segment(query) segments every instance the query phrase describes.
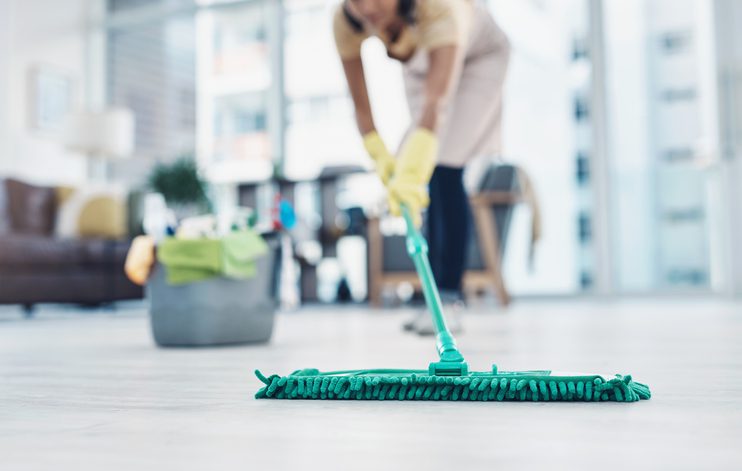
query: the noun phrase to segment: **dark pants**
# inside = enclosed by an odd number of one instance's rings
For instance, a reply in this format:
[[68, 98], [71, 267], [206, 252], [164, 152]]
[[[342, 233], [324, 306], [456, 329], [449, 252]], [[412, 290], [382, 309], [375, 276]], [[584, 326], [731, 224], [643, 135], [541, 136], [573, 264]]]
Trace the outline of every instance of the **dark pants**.
[[463, 183], [463, 168], [436, 166], [429, 185], [430, 201], [427, 220], [428, 228], [428, 239], [430, 263], [439, 289], [449, 291], [461, 291], [469, 239], [470, 211], [467, 195]]

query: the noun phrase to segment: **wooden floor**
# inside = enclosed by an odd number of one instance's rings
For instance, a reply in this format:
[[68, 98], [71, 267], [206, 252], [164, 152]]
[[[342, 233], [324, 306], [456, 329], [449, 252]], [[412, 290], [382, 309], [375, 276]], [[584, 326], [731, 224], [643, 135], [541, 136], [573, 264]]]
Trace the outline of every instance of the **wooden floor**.
[[364, 308], [309, 308], [279, 317], [273, 341], [268, 346], [206, 349], [158, 349], [153, 345], [143, 307], [136, 306], [113, 313], [43, 309], [37, 319], [22, 320], [14, 309], [0, 309], [0, 470], [209, 470], [418, 469], [427, 470], [646, 469], [699, 470], [742, 469], [742, 304], [720, 300], [674, 300], [517, 302], [509, 311], [476, 308], [464, 318], [466, 331], [458, 341], [472, 368], [483, 370], [495, 360], [503, 370], [545, 368], [588, 372], [629, 373], [652, 387], [653, 399], [633, 404], [342, 402], [318, 401], [255, 401], [252, 396], [260, 384], [251, 371], [258, 367], [266, 373], [287, 373], [302, 366], [329, 369], [376, 367], [424, 368], [434, 356], [432, 341], [401, 333], [399, 326], [409, 311], [376, 311]]

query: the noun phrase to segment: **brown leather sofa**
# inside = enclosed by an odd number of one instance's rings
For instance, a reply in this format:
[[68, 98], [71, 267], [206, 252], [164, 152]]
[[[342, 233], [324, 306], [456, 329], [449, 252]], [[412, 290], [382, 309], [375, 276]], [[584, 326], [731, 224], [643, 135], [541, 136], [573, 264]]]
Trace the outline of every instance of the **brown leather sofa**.
[[63, 239], [54, 237], [54, 228], [57, 210], [57, 194], [54, 188], [31, 185], [18, 180], [0, 178], [0, 304], [22, 304], [30, 314], [34, 303], [73, 303], [87, 305], [97, 305], [119, 300], [143, 298], [142, 289], [128, 281], [123, 272], [124, 263], [129, 244], [129, 240], [75, 239]]

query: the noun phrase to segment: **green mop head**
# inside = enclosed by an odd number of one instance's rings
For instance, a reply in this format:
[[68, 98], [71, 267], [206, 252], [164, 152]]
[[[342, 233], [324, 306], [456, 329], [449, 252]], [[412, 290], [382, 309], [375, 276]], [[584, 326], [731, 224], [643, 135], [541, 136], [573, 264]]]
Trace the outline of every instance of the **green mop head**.
[[632, 381], [631, 376], [620, 376], [607, 380], [598, 375], [576, 376], [557, 376], [548, 371], [484, 373], [474, 372], [464, 376], [430, 376], [426, 370], [365, 370], [322, 373], [314, 369], [298, 370], [288, 376], [273, 375], [267, 378], [256, 370], [256, 374], [265, 385], [256, 394], [257, 399], [323, 399], [346, 400], [421, 400], [444, 401], [574, 401], [595, 402], [604, 401], [631, 402], [650, 398], [650, 391], [646, 385]]
[[403, 206], [403, 213], [407, 222], [407, 250], [413, 259], [422, 285], [425, 298], [437, 331], [437, 345], [440, 361], [431, 363], [428, 370], [399, 370], [385, 369], [321, 372], [316, 369], [298, 370], [287, 376], [272, 375], [267, 377], [256, 369], [255, 374], [265, 385], [256, 394], [256, 399], [321, 399], [344, 400], [416, 400], [453, 401], [573, 401], [596, 402], [604, 401], [633, 402], [650, 398], [651, 394], [647, 385], [633, 381], [630, 375], [617, 375], [609, 379], [599, 375], [559, 374], [547, 371], [504, 372], [493, 366], [492, 372], [470, 372], [445, 322], [438, 293], [427, 258], [427, 244], [413, 224], [408, 212]]

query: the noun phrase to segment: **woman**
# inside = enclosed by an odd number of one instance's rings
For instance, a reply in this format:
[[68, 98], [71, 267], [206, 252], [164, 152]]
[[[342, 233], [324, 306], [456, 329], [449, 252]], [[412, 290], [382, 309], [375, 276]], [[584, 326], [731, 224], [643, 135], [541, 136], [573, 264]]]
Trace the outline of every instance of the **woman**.
[[[344, 0], [336, 11], [333, 24], [335, 39], [355, 108], [357, 122], [366, 150], [375, 162], [377, 172], [388, 189], [390, 208], [393, 214], [399, 214], [400, 204], [404, 203], [411, 211], [417, 223], [421, 222], [421, 212], [428, 203], [428, 237], [430, 262], [445, 304], [462, 304], [462, 282], [469, 236], [469, 207], [462, 176], [465, 165], [474, 157], [499, 153], [502, 90], [509, 54], [509, 43], [501, 29], [496, 25], [488, 11], [473, 0]], [[376, 131], [369, 101], [361, 55], [361, 45], [369, 36], [376, 36], [385, 44], [389, 57], [402, 62], [407, 99], [413, 123], [396, 158], [389, 151]], [[434, 334], [432, 323], [426, 313], [405, 326], [423, 334]], [[457, 318], [448, 316], [453, 331], [459, 328]]]

